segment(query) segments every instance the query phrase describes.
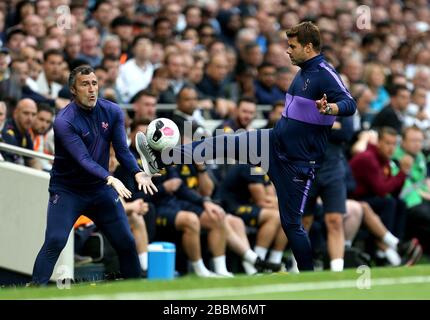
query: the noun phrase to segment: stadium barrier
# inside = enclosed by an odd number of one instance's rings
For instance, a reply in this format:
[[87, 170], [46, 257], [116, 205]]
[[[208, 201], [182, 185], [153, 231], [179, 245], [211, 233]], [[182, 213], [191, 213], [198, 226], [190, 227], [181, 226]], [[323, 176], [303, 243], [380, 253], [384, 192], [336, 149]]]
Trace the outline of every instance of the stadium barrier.
[[[2, 223], [0, 223], [0, 268], [26, 275], [31, 275], [34, 263], [38, 252], [43, 244], [47, 219], [46, 215], [48, 196], [49, 173], [8, 162], [0, 161], [0, 216]], [[74, 277], [74, 244], [72, 231], [55, 267], [51, 280], [55, 281], [59, 279]], [[26, 156], [51, 160], [52, 156], [9, 145], [4, 143], [0, 143], [0, 151], [12, 152]]]

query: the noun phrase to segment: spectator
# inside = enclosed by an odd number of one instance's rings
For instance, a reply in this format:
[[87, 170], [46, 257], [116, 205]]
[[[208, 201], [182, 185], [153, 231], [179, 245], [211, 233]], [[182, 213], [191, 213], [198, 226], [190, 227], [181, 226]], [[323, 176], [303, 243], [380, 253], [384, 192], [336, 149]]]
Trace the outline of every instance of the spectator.
[[14, 59], [11, 64], [11, 75], [9, 79], [0, 82], [0, 99], [14, 101], [14, 104], [21, 99], [25, 98], [29, 98], [33, 100], [37, 103], [46, 103], [53, 107], [60, 106], [64, 102], [60, 99], [51, 99], [47, 98], [40, 94], [32, 90], [27, 84], [27, 80], [29, 76], [29, 69], [28, 65], [26, 61], [22, 59]]
[[284, 54], [285, 50], [281, 43], [275, 42], [270, 44], [269, 44], [266, 52], [264, 57], [264, 61], [275, 66], [277, 68], [281, 68], [290, 67], [289, 61], [288, 58], [286, 58]]
[[430, 129], [430, 119], [428, 109], [426, 109], [427, 99], [427, 93], [425, 88], [421, 87], [416, 87], [412, 90], [411, 97], [411, 102], [408, 106], [406, 114], [404, 123], [406, 128], [414, 125], [421, 129], [424, 135], [423, 150], [427, 153], [428, 150], [430, 150], [430, 131], [427, 129]]
[[154, 37], [153, 38], [154, 41], [160, 43], [164, 46], [169, 42], [172, 40], [173, 34], [172, 26], [170, 20], [164, 17], [160, 17], [155, 20], [153, 26]]
[[147, 88], [152, 80], [154, 68], [149, 59], [150, 59], [152, 51], [152, 44], [151, 40], [145, 37], [136, 37], [132, 43], [134, 58], [127, 61], [124, 65], [120, 67], [119, 77], [117, 82], [118, 88], [121, 94], [121, 99], [127, 102], [140, 90]]
[[[176, 123], [182, 136], [186, 136], [188, 138], [192, 140], [199, 140], [203, 137], [207, 137], [211, 135], [205, 128], [203, 124], [196, 120], [195, 113], [198, 107], [197, 102], [198, 97], [197, 92], [195, 88], [191, 86], [184, 86], [179, 92], [177, 96], [177, 106], [172, 115], [171, 120]], [[188, 127], [186, 125], [187, 121], [190, 126], [191, 132], [185, 131]]]
[[118, 35], [107, 34], [103, 39], [102, 42], [102, 49], [103, 57], [111, 56], [120, 58], [121, 54], [121, 41]]
[[149, 90], [141, 90], [134, 96], [130, 102], [133, 106], [134, 114], [130, 115], [134, 122], [140, 122], [144, 120], [148, 120], [150, 121], [155, 120], [156, 114], [157, 95], [153, 92]]
[[277, 86], [284, 95], [287, 91], [290, 86], [295, 75], [295, 72], [292, 71], [286, 67], [281, 67], [277, 69], [276, 76], [276, 84]]
[[398, 134], [401, 134], [402, 129], [404, 125], [404, 118], [406, 114], [406, 110], [409, 104], [410, 100], [410, 93], [407, 87], [403, 86], [394, 86], [390, 96], [390, 104], [384, 108], [377, 114], [373, 120], [372, 124], [372, 128], [380, 128], [385, 126], [390, 127], [397, 131]]
[[364, 70], [364, 77], [365, 81], [369, 88], [372, 92], [375, 98], [371, 103], [370, 107], [373, 112], [379, 112], [383, 108], [389, 103], [390, 99], [389, 95], [386, 89], [384, 88], [385, 78], [384, 70], [382, 66], [377, 64], [367, 64]]
[[352, 56], [346, 60], [342, 68], [341, 67], [341, 72], [346, 75], [352, 85], [362, 82], [362, 78], [364, 70], [363, 69], [363, 64], [361, 60], [355, 56]]
[[65, 60], [70, 64], [73, 60], [78, 59], [79, 54], [81, 49], [81, 38], [80, 34], [76, 33], [74, 33], [66, 36], [66, 44], [64, 49], [65, 53]]
[[109, 32], [110, 26], [113, 19], [114, 18], [113, 13], [113, 7], [110, 1], [103, 0], [101, 1], [97, 1], [93, 9], [92, 16], [95, 20], [100, 37], [102, 41]]
[[26, 33], [20, 28], [13, 28], [7, 32], [6, 39], [6, 46], [10, 51], [10, 52], [12, 59], [17, 58], [19, 55], [20, 50], [25, 46], [25, 41]]
[[[129, 47], [133, 42], [133, 22], [129, 19], [123, 16], [119, 16], [114, 19], [111, 24], [111, 29], [112, 33], [120, 37], [121, 43], [121, 50], [122, 54], [128, 55], [127, 51]], [[121, 60], [123, 64], [127, 59], [126, 58], [122, 59]]]
[[181, 12], [181, 6], [177, 3], [172, 2], [161, 8], [163, 9], [160, 16], [165, 17], [169, 20], [173, 30], [175, 34], [181, 33], [185, 28], [186, 26], [186, 22], [184, 17]]
[[0, 81], [6, 80], [9, 76], [9, 71], [8, 66], [10, 58], [9, 51], [9, 49], [5, 47], [1, 47], [0, 52]]
[[[244, 222], [238, 217], [227, 213], [225, 219], [225, 223], [227, 242], [227, 246], [235, 253], [241, 257], [244, 269], [247, 274], [255, 274], [258, 270], [254, 267], [257, 261], [258, 256], [250, 247], [249, 241], [246, 234]], [[183, 164], [179, 166], [178, 171], [183, 182], [185, 184], [194, 191], [205, 197], [210, 197], [213, 193], [215, 186], [207, 167], [203, 164], [197, 164], [189, 165]], [[213, 261], [215, 265], [217, 261]]]
[[63, 86], [59, 83], [61, 80], [61, 68], [63, 61], [63, 56], [62, 52], [58, 50], [53, 49], [45, 52], [44, 55], [43, 70], [40, 74], [36, 82], [37, 84], [37, 92], [49, 98], [54, 99], [58, 97], [58, 94], [62, 87]]
[[273, 128], [278, 120], [281, 119], [282, 115], [282, 113], [285, 107], [285, 103], [284, 100], [277, 100], [279, 101], [275, 101], [272, 105], [272, 108], [268, 116], [268, 121], [265, 127], [263, 128], [268, 129]]
[[228, 67], [225, 54], [219, 54], [211, 57], [206, 67], [205, 74], [201, 82], [196, 86], [201, 94], [208, 98], [214, 99], [224, 97], [224, 93], [226, 89], [227, 83]]
[[99, 43], [99, 35], [96, 28], [87, 28], [81, 31], [81, 51], [77, 58], [82, 59], [87, 61], [90, 66], [95, 67], [99, 65], [101, 61], [101, 57], [100, 48], [98, 47]]
[[197, 58], [194, 61], [194, 66], [189, 71], [187, 80], [191, 83], [191, 84], [196, 85], [202, 81], [204, 74], [204, 68], [205, 64], [203, 59]]
[[255, 94], [258, 104], [270, 104], [274, 101], [283, 99], [285, 95], [281, 91], [276, 85], [276, 69], [274, 65], [264, 63], [258, 67], [258, 75], [257, 79], [254, 84], [255, 88]]
[[160, 93], [160, 103], [173, 103], [176, 101], [176, 97], [178, 93], [183, 87], [186, 83], [185, 76], [185, 65], [184, 56], [180, 54], [175, 53], [171, 53], [166, 55], [164, 64], [168, 72], [168, 78], [169, 83], [167, 89]]
[[199, 35], [200, 43], [203, 47], [207, 49], [210, 45], [216, 38], [217, 36], [215, 28], [212, 25], [203, 23], [200, 27], [199, 30]]
[[244, 54], [245, 46], [251, 43], [256, 43], [258, 34], [257, 33], [255, 29], [251, 28], [242, 28], [238, 33], [236, 37], [235, 46], [235, 47], [241, 58]]
[[44, 20], [51, 16], [52, 12], [50, 6], [50, 1], [48, 0], [40, 0], [35, 3], [36, 7], [36, 14]]
[[411, 169], [413, 162], [411, 155], [405, 155], [400, 161], [400, 171], [393, 177], [389, 162], [395, 150], [397, 137], [397, 132], [392, 128], [388, 127], [384, 127], [379, 130], [377, 145], [369, 144], [367, 150], [354, 156], [350, 162], [352, 172], [357, 185], [352, 197], [358, 200], [366, 201], [379, 216], [384, 224], [397, 238], [402, 239], [404, 234], [405, 212], [405, 204], [397, 197]]
[[53, 39], [57, 40], [60, 45], [61, 50], [63, 50], [65, 49], [66, 39], [66, 34], [64, 29], [59, 27], [57, 25], [53, 25], [47, 28], [47, 30], [46, 39]]
[[408, 230], [409, 236], [413, 236], [417, 233], [421, 234], [421, 238], [425, 244], [429, 241], [422, 236], [430, 236], [430, 181], [428, 177], [426, 156], [422, 153], [423, 147], [424, 135], [421, 129], [415, 126], [411, 126], [406, 128], [403, 132], [401, 145], [396, 150], [392, 158], [400, 162], [405, 155], [411, 155], [414, 159], [410, 173], [406, 179], [400, 194], [401, 199], [406, 203], [407, 211]]
[[35, 14], [30, 14], [23, 19], [23, 28], [24, 32], [28, 35], [33, 36], [39, 41], [44, 37], [46, 36], [46, 31], [42, 18]]
[[42, 59], [39, 59], [38, 54], [39, 56], [39, 51], [38, 51], [34, 48], [30, 46], [28, 46], [21, 49], [20, 54], [21, 58], [25, 59], [29, 67], [29, 76], [26, 81], [26, 83], [32, 90], [37, 91], [38, 89], [37, 80], [39, 76], [42, 71], [42, 63], [43, 65]]
[[202, 22], [202, 11], [200, 7], [196, 5], [188, 5], [184, 10], [184, 16], [187, 28], [191, 28], [198, 29], [200, 26]]
[[263, 59], [264, 57], [262, 52], [258, 44], [254, 43], [250, 43], [246, 45], [245, 46], [243, 52], [241, 56], [242, 62], [246, 65], [251, 67], [257, 70], [259, 66], [263, 63]]
[[[19, 147], [33, 150], [33, 142], [31, 138], [29, 130], [31, 129], [37, 112], [37, 107], [35, 102], [30, 99], [21, 99], [18, 103], [14, 111], [12, 119], [8, 120], [4, 126], [2, 133], [2, 139], [7, 143]], [[24, 157], [14, 153], [8, 153], [4, 152], [3, 156], [5, 160], [18, 164], [25, 165], [37, 168], [37, 164], [35, 159]]]
[[358, 133], [364, 130], [370, 130], [371, 123], [373, 116], [370, 112], [370, 103], [374, 100], [374, 96], [371, 90], [366, 85], [362, 84], [356, 84], [352, 89], [352, 95], [356, 101], [357, 107], [357, 112], [353, 115], [354, 123], [354, 132]]
[[161, 93], [166, 91], [167, 89], [168, 91], [169, 83], [169, 73], [166, 67], [160, 67], [156, 69], [155, 69], [154, 73], [153, 78], [150, 85], [149, 90], [153, 91], [158, 97], [159, 97]]
[[0, 140], [1, 138], [1, 133], [3, 129], [6, 122], [7, 110], [7, 106], [5, 102], [4, 101], [0, 101]]
[[123, 103], [117, 83], [117, 80], [119, 75], [120, 65], [119, 56], [112, 56], [108, 55], [103, 58], [101, 65], [106, 71], [105, 87], [105, 91], [111, 90], [113, 91], [113, 95], [118, 103]]
[[197, 28], [194, 28], [188, 27], [183, 31], [182, 35], [182, 39], [183, 41], [187, 41], [192, 43], [193, 48], [195, 48], [198, 46], [199, 40], [199, 36]]
[[241, 23], [240, 10], [237, 8], [232, 8], [228, 10], [221, 10], [218, 15], [217, 19], [221, 27], [221, 32], [220, 39], [227, 45], [231, 47], [235, 47], [235, 40], [237, 33], [241, 27]]
[[245, 130], [250, 130], [252, 122], [256, 115], [256, 102], [254, 98], [248, 97], [242, 97], [238, 102], [235, 115], [230, 119], [224, 121], [217, 127], [213, 133], [213, 135], [217, 135], [223, 133], [233, 133], [240, 129]]
[[[31, 128], [29, 130], [31, 138], [33, 142], [33, 150], [42, 153], [49, 154], [53, 154], [48, 151], [47, 140], [48, 140], [47, 135], [52, 126], [54, 114], [53, 109], [47, 105], [40, 104], [37, 108], [37, 113]], [[47, 171], [50, 171], [52, 167], [51, 161], [40, 159], [35, 159], [36, 162], [39, 169]]]
[[230, 167], [221, 187], [221, 197], [223, 206], [229, 212], [243, 219], [244, 223], [249, 227], [257, 228], [256, 242], [253, 250], [259, 257], [264, 262], [268, 251], [272, 247], [271, 253], [268, 258], [271, 267], [277, 272], [280, 268], [282, 256], [287, 243], [287, 239], [280, 225], [280, 221], [276, 195], [272, 193], [270, 180], [263, 172], [260, 167], [254, 167], [244, 164], [238, 164]]

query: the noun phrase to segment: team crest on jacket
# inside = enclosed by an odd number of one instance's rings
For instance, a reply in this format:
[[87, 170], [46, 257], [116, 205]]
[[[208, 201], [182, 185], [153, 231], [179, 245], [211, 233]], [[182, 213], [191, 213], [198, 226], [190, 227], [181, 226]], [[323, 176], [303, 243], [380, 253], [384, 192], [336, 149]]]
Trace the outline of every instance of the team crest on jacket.
[[106, 122], [102, 122], [102, 127], [104, 130], [105, 132], [108, 128], [109, 124]]
[[302, 89], [304, 92], [308, 87], [309, 83], [310, 85], [310, 80], [308, 77], [305, 81], [304, 85]]

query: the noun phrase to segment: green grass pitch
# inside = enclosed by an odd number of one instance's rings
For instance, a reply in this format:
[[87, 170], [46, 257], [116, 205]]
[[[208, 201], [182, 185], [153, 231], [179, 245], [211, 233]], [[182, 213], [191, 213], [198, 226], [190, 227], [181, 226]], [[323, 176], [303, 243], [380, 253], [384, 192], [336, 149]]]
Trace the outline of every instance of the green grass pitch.
[[363, 274], [354, 269], [350, 269], [340, 273], [333, 273], [328, 271], [296, 274], [278, 273], [253, 276], [237, 275], [233, 278], [203, 279], [192, 276], [187, 276], [168, 281], [150, 280], [99, 282], [89, 282], [72, 285], [70, 289], [58, 289], [56, 285], [40, 288], [11, 288], [6, 287], [0, 289], [0, 299], [142, 299], [157, 300], [208, 299], [212, 300], [223, 299], [231, 300], [238, 299], [248, 300], [257, 299], [362, 299], [430, 299], [430, 265], [419, 265], [412, 267], [388, 268], [371, 268], [369, 273]]

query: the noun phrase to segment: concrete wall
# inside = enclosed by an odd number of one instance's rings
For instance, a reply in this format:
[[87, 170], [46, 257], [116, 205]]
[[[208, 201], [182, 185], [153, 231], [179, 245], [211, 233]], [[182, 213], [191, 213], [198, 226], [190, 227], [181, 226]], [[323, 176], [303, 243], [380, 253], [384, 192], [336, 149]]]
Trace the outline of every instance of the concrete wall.
[[[36, 256], [43, 243], [46, 225], [48, 193], [49, 174], [30, 168], [0, 161], [0, 267], [26, 274], [31, 274]], [[65, 277], [67, 272], [73, 278], [74, 255], [73, 254], [73, 238], [71, 233], [67, 244], [62, 252], [53, 272], [52, 280]]]

